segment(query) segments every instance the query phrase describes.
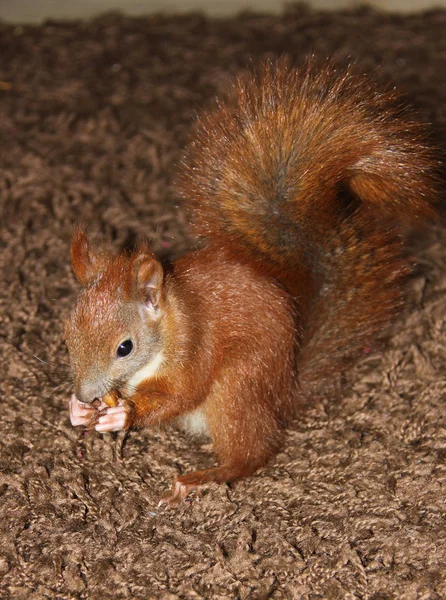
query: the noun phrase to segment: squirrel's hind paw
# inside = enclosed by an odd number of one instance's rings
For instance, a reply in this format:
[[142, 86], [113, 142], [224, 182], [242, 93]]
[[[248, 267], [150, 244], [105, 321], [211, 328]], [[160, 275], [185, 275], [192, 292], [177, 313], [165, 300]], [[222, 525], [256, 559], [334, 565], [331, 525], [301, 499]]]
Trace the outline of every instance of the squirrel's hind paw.
[[196, 471], [179, 477], [174, 481], [170, 494], [164, 495], [159, 504], [164, 504], [175, 505], [186, 499], [190, 492], [197, 490], [201, 490], [203, 485], [214, 482], [221, 483], [235, 479], [239, 477], [239, 469], [236, 467], [234, 468], [223, 466]]
[[167, 494], [163, 496], [159, 502], [158, 506], [165, 504], [172, 506], [176, 505], [186, 500], [187, 496], [193, 491], [199, 489], [201, 486], [197, 484], [191, 484], [183, 483], [179, 477], [173, 484], [171, 491]]

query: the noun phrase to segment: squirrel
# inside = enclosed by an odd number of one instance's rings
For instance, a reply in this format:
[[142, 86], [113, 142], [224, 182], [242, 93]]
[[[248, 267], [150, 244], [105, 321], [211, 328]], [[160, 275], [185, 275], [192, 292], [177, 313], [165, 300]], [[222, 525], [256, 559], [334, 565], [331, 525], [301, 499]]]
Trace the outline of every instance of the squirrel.
[[311, 59], [300, 70], [281, 59], [235, 81], [233, 93], [217, 103], [196, 122], [194, 139], [186, 150], [177, 181], [178, 194], [191, 212], [194, 232], [207, 241], [205, 247], [186, 254], [165, 271], [145, 242], [131, 252], [116, 254], [93, 248], [83, 229], [75, 228], [71, 246], [72, 268], [82, 288], [64, 329], [74, 376], [74, 393], [70, 401], [71, 424], [94, 427], [98, 432], [126, 430], [133, 426], [153, 426], [173, 422], [196, 434], [209, 435], [219, 465], [177, 477], [168, 501], [181, 501], [192, 490], [210, 482], [225, 483], [250, 475], [269, 461], [283, 446], [286, 427], [311, 397], [331, 390], [334, 379], [381, 339], [385, 328], [402, 306], [403, 284], [412, 267], [405, 253], [404, 228], [421, 225], [435, 214], [435, 160], [425, 140], [424, 127], [414, 119], [393, 90], [381, 90], [364, 76], [354, 75], [351, 68], [341, 70], [329, 62], [319, 65]]

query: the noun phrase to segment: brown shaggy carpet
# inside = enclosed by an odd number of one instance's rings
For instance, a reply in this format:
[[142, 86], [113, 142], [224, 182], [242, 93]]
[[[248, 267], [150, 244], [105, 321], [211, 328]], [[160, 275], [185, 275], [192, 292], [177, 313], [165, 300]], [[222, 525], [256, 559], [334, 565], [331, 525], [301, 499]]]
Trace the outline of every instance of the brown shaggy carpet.
[[173, 509], [157, 503], [176, 474], [211, 463], [209, 448], [174, 431], [132, 431], [128, 437], [85, 433], [69, 425], [67, 407], [70, 385], [61, 327], [77, 289], [67, 256], [73, 223], [80, 220], [100, 239], [111, 240], [118, 248], [148, 234], [162, 257], [176, 256], [192, 245], [182, 207], [177, 208], [171, 180], [194, 113], [225, 86], [229, 76], [260, 58], [286, 53], [299, 60], [309, 53], [354, 59], [362, 71], [380, 70], [382, 77], [393, 80], [432, 125], [440, 144], [446, 139], [446, 11], [410, 16], [386, 15], [364, 9], [343, 13], [314, 12], [298, 4], [277, 17], [245, 14], [233, 19], [213, 20], [197, 15], [132, 19], [113, 14], [88, 22], [50, 22], [38, 27], [0, 25], [0, 174], [1, 228], [0, 333], [1, 337], [0, 598], [183, 599], [438, 599], [446, 597], [445, 381], [446, 231], [439, 223], [413, 241], [419, 267], [411, 283], [409, 304], [382, 355], [367, 356], [348, 377], [341, 399], [315, 404], [291, 427], [286, 447], [273, 463], [253, 477], [231, 486], [210, 486], [202, 496]]

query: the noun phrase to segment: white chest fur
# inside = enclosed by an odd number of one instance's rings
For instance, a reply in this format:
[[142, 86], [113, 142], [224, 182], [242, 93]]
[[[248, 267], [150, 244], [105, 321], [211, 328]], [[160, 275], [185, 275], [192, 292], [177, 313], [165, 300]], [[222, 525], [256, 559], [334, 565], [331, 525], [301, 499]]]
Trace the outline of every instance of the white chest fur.
[[183, 415], [177, 419], [177, 425], [187, 433], [194, 436], [209, 436], [209, 429], [205, 413], [203, 408], [200, 407]]
[[127, 383], [128, 390], [134, 390], [143, 381], [151, 378], [156, 375], [157, 372], [160, 368], [163, 362], [164, 358], [163, 354], [159, 352], [150, 363], [142, 367], [131, 376]]
[[[209, 436], [209, 430], [204, 408], [200, 407], [183, 415], [177, 419], [177, 423], [185, 432], [195, 436]], [[140, 383], [155, 376], [159, 370], [164, 360], [163, 354], [161, 352], [156, 355], [152, 361], [135, 372], [127, 382], [128, 394], [136, 389]]]

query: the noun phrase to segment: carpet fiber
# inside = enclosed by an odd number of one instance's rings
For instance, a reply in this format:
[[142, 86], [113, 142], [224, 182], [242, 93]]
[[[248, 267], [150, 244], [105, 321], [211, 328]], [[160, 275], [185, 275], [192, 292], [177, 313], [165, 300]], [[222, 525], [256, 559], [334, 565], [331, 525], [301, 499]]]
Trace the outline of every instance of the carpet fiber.
[[374, 72], [378, 66], [382, 78], [394, 81], [429, 122], [440, 145], [446, 138], [446, 12], [437, 11], [415, 16], [385, 15], [367, 10], [339, 13], [314, 12], [299, 5], [276, 17], [249, 14], [221, 21], [197, 15], [132, 19], [111, 14], [87, 23], [47, 23], [39, 27], [0, 26], [0, 173], [1, 231], [0, 330], [1, 340], [0, 565], [0, 597], [19, 599], [57, 598], [266, 599], [438, 599], [446, 597], [445, 381], [446, 233], [441, 224], [431, 226], [412, 243], [418, 266], [410, 285], [409, 301], [382, 355], [366, 356], [348, 376], [340, 399], [315, 403], [290, 429], [286, 447], [269, 466], [254, 476], [231, 486], [209, 486], [203, 495], [173, 509], [157, 503], [175, 475], [213, 463], [208, 447], [174, 431], [132, 431], [127, 437], [83, 432], [69, 425], [67, 405], [70, 383], [61, 327], [78, 288], [69, 265], [69, 243], [74, 221], [87, 225], [96, 238], [124, 247], [148, 234], [161, 258], [177, 256], [193, 244], [182, 207], [177, 208], [172, 179], [195, 112], [226, 86], [228, 79], [252, 61], [287, 53], [299, 62], [309, 53], [355, 60], [360, 71]]

